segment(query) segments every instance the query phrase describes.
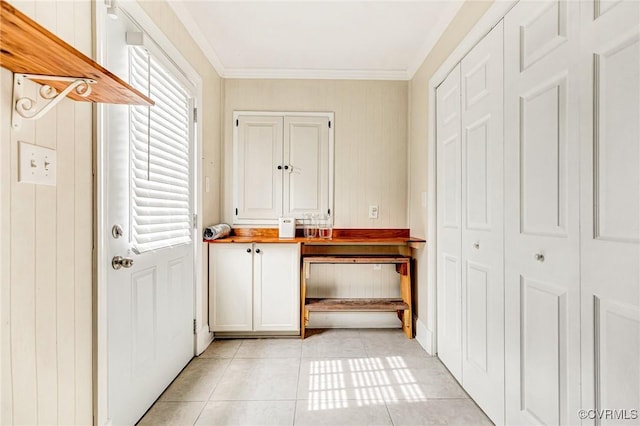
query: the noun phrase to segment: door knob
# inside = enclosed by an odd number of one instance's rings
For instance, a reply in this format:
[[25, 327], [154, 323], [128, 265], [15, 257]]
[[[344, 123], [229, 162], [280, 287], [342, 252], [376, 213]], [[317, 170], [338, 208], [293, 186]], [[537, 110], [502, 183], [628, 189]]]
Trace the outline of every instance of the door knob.
[[134, 262], [133, 259], [120, 256], [114, 256], [112, 260], [112, 265], [113, 269], [118, 270], [122, 268], [130, 268], [132, 267]]
[[261, 249], [257, 248], [259, 249], [257, 249], [254, 251], [258, 254], [261, 253]]
[[544, 262], [545, 258], [545, 257], [543, 253], [536, 253], [534, 257], [536, 258], [534, 259], [540, 262]]
[[251, 251], [251, 248], [247, 248], [246, 251], [247, 253], [251, 253], [252, 249]]
[[473, 244], [473, 248], [478, 249], [480, 248], [480, 243], [478, 242], [474, 242]]

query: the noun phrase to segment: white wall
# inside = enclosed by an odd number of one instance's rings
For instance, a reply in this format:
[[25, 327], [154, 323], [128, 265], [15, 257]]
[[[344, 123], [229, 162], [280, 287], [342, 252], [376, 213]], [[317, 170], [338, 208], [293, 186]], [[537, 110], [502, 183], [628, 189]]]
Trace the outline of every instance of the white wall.
[[[37, 122], [24, 122], [21, 131], [10, 131], [12, 84], [12, 73], [3, 68], [0, 72], [2, 90], [0, 95], [1, 111], [0, 181], [1, 205], [0, 209], [2, 330], [2, 407], [0, 424], [92, 424], [92, 253], [93, 195], [92, 172], [93, 149], [91, 104], [66, 100]], [[91, 3], [86, 1], [46, 1], [28, 0], [10, 3], [87, 55], [92, 52]], [[52, 187], [17, 182], [18, 140], [57, 149], [57, 187]], [[31, 96], [35, 98], [36, 84], [30, 84]]]
[[[335, 113], [335, 174], [334, 219], [336, 228], [407, 228], [407, 81], [293, 80], [256, 80], [230, 79], [224, 81], [224, 103], [223, 200], [221, 216], [226, 223], [233, 223], [232, 190], [232, 113], [236, 110], [279, 111], [326, 111]], [[379, 205], [379, 220], [368, 219], [368, 205]]]

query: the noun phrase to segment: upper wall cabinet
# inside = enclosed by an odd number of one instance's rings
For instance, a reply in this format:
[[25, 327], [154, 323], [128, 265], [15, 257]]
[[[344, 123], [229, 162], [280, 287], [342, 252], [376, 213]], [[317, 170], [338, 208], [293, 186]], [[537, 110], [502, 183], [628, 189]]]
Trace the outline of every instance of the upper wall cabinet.
[[234, 224], [276, 224], [278, 217], [284, 216], [300, 218], [307, 213], [332, 214], [333, 184], [333, 113], [277, 113], [235, 112], [233, 141], [234, 157]]

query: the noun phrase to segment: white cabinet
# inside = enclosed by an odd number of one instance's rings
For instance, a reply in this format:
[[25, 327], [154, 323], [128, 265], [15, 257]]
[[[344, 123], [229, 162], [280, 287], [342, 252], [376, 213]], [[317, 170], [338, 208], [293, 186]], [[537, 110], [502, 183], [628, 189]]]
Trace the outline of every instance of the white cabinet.
[[299, 245], [283, 243], [262, 244], [220, 243], [210, 245], [209, 254], [209, 310], [211, 330], [215, 332], [288, 331], [298, 331], [300, 326], [300, 287], [299, 283], [300, 273], [300, 258]]
[[306, 213], [331, 214], [332, 205], [333, 165], [333, 113], [276, 113], [234, 112], [234, 224], [277, 224], [277, 217], [286, 216], [300, 218]]

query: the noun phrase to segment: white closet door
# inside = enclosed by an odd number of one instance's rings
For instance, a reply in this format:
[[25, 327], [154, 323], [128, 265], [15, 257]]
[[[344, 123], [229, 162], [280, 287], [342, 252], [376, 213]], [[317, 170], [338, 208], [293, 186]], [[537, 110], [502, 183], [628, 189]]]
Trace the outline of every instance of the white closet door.
[[[582, 306], [582, 400], [584, 409], [640, 409], [640, 118], [640, 3], [636, 0], [614, 2], [586, 1], [581, 4], [581, 69], [585, 76], [581, 86], [581, 138]], [[625, 421], [603, 418], [600, 424], [638, 424], [638, 418]], [[593, 418], [588, 424], [598, 424]]]
[[236, 187], [234, 191], [235, 220], [250, 220], [273, 219], [279, 217], [282, 212], [282, 189], [283, 155], [282, 141], [283, 129], [283, 118], [279, 116], [239, 116], [237, 130], [238, 134], [234, 150]]
[[501, 22], [465, 56], [461, 63], [462, 135], [462, 280], [462, 382], [465, 389], [495, 423], [504, 425], [504, 277], [503, 220], [503, 30]]
[[553, 1], [522, 2], [516, 5], [505, 17], [505, 333], [506, 423], [524, 425], [579, 424], [577, 412], [580, 407], [579, 212], [578, 69], [577, 64], [579, 3], [574, 1]]
[[284, 121], [284, 165], [285, 169], [283, 182], [284, 194], [284, 213], [300, 218], [306, 213], [329, 214], [330, 183], [329, 138], [329, 117], [305, 117], [285, 116]]
[[437, 236], [437, 310], [438, 329], [437, 340], [438, 356], [456, 378], [462, 381], [462, 322], [461, 249], [461, 146], [460, 131], [461, 127], [460, 108], [460, 66], [458, 65], [438, 88], [436, 93], [437, 123]]

